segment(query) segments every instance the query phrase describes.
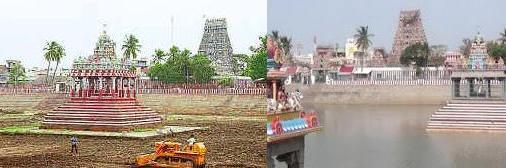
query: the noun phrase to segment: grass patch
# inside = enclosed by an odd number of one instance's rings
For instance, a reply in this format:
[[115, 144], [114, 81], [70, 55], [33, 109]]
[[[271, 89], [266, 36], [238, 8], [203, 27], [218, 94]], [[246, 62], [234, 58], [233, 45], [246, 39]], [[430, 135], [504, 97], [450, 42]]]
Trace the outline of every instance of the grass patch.
[[11, 126], [0, 128], [0, 132], [3, 133], [26, 133], [30, 131], [30, 130], [37, 129], [39, 128], [39, 124], [33, 124], [29, 125], [23, 125]]
[[154, 131], [158, 130], [155, 128], [136, 128], [138, 129], [135, 129], [131, 132], [144, 132]]

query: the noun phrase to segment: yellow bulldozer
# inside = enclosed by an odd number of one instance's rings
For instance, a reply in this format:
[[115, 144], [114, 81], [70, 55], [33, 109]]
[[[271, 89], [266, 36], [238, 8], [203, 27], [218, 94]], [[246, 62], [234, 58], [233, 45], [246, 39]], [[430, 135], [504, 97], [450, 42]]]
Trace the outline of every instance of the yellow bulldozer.
[[164, 141], [160, 142], [155, 142], [155, 153], [147, 154], [136, 157], [136, 167], [162, 167], [185, 168], [205, 168], [205, 155], [207, 150], [203, 143], [195, 143], [192, 145], [186, 145], [183, 147], [182, 143], [172, 142], [166, 142]]

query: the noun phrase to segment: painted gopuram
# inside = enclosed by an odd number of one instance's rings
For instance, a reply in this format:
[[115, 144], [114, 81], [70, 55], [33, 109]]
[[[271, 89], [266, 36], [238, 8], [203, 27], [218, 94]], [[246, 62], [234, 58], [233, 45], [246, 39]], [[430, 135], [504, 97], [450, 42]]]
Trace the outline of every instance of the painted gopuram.
[[495, 65], [495, 61], [488, 56], [485, 42], [482, 37], [478, 34], [475, 38], [471, 48], [469, 57], [465, 65], [452, 71], [451, 78], [451, 98], [444, 107], [435, 112], [431, 117], [428, 123], [427, 130], [468, 130], [491, 131], [506, 131], [506, 77], [504, 67]]
[[392, 48], [392, 52], [388, 58], [388, 65], [393, 66], [400, 66], [400, 57], [404, 49], [411, 45], [418, 43], [422, 43], [427, 42], [426, 36], [424, 31], [423, 24], [421, 18], [421, 13], [419, 9], [409, 10], [401, 11], [400, 13], [398, 26], [396, 31]]
[[285, 89], [284, 85], [289, 73], [288, 68], [282, 66], [282, 54], [271, 38], [268, 38], [268, 63], [267, 84], [269, 89], [268, 94], [268, 102], [267, 121], [266, 125], [267, 129], [267, 156], [268, 168], [275, 168], [275, 162], [284, 162], [290, 168], [300, 168], [304, 167], [304, 151], [305, 135], [312, 132], [320, 130], [321, 128], [316, 112], [305, 112], [301, 104], [302, 94], [297, 90], [291, 92]]
[[127, 131], [139, 128], [143, 128], [154, 127], [161, 123], [161, 117], [149, 108], [142, 106], [136, 99], [137, 78], [135, 71], [131, 70], [131, 64], [129, 60], [120, 59], [116, 57], [115, 49], [116, 43], [103, 31], [100, 35], [93, 54], [86, 58], [80, 57], [73, 62], [72, 68], [70, 74], [73, 80], [69, 94], [70, 100], [61, 106], [45, 115], [42, 123], [42, 127], [48, 129], [61, 129], [82, 130], [105, 131]]

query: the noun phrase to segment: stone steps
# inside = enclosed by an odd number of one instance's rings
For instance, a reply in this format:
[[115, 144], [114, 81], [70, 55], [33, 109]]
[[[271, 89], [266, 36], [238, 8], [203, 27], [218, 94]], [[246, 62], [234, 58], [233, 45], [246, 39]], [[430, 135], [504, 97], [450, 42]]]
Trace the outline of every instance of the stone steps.
[[57, 120], [61, 120], [70, 121], [74, 120], [85, 121], [134, 121], [148, 119], [157, 119], [158, 121], [158, 116], [148, 115], [144, 115], [124, 116], [125, 115], [117, 116], [98, 116], [94, 115], [82, 116], [76, 116], [62, 115], [59, 115], [55, 116], [46, 116], [44, 117], [46, 121]]
[[486, 113], [502, 113], [506, 112], [506, 110], [498, 109], [491, 110], [485, 109], [448, 109], [442, 108], [437, 111], [437, 113], [456, 113], [460, 112], [469, 113], [477, 112]]
[[118, 109], [110, 108], [105, 108], [89, 107], [91, 108], [81, 107], [72, 108], [64, 107], [59, 107], [55, 110], [53, 111], [92, 111], [111, 112], [119, 112], [138, 111], [151, 111], [151, 109], [150, 108], [139, 106], [141, 107], [131, 108], [116, 108]]
[[451, 100], [443, 107], [431, 115], [427, 125], [427, 130], [483, 130], [506, 131], [506, 102], [501, 100]]
[[161, 123], [161, 117], [150, 108], [140, 105], [136, 100], [132, 99], [105, 98], [103, 99], [96, 98], [84, 99], [78, 99], [72, 98], [72, 99], [44, 116], [43, 124], [42, 128], [57, 128], [62, 129], [85, 130], [110, 131], [126, 131], [138, 128], [151, 127]]
[[162, 121], [158, 118], [150, 118], [148, 119], [137, 120], [119, 121], [104, 121], [78, 120], [56, 120], [48, 119], [43, 121], [43, 123], [65, 124], [71, 123], [73, 124], [77, 124], [79, 123], [88, 125], [101, 124], [131, 124], [138, 123], [153, 122]]

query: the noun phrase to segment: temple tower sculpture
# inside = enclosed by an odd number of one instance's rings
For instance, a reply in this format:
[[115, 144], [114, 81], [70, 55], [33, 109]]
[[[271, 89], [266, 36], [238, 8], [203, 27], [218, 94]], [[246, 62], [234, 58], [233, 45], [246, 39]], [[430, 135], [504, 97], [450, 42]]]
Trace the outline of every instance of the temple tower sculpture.
[[487, 63], [491, 60], [488, 55], [487, 50], [486, 44], [482, 36], [481, 36], [479, 32], [475, 37], [470, 49], [469, 60], [468, 58], [467, 64], [468, 68], [475, 69], [483, 69]]
[[400, 66], [400, 62], [399, 59], [404, 49], [411, 45], [418, 43], [423, 43], [427, 41], [424, 31], [422, 22], [420, 14], [420, 10], [416, 9], [417, 10], [411, 10], [401, 11], [399, 19], [399, 23], [394, 39], [393, 47], [392, 52], [388, 59], [388, 65], [393, 66]]
[[205, 24], [203, 36], [199, 48], [198, 53], [204, 54], [209, 57], [216, 69], [217, 74], [222, 75], [232, 75], [232, 70], [231, 61], [233, 52], [227, 30], [227, 23], [225, 18], [220, 18], [216, 19], [207, 19]]

